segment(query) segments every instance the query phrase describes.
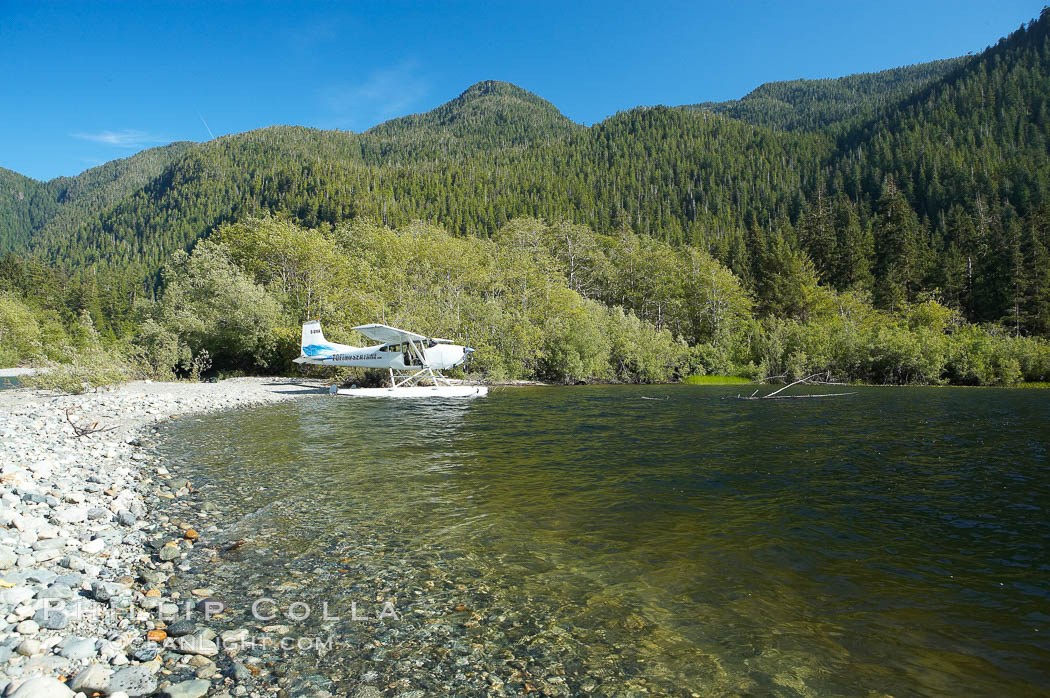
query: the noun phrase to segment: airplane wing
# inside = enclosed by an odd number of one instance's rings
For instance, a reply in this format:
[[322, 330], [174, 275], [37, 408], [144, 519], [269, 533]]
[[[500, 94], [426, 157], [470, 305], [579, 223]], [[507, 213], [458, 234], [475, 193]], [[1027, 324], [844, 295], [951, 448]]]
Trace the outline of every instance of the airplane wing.
[[354, 327], [353, 329], [360, 332], [370, 339], [387, 344], [395, 344], [411, 340], [417, 342], [427, 340], [425, 336], [380, 324], [369, 324]]

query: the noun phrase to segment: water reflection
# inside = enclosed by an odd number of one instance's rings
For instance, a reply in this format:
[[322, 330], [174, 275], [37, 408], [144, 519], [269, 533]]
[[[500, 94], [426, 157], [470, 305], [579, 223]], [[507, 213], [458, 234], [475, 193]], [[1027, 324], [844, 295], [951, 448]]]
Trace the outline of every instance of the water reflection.
[[339, 687], [349, 691], [367, 672], [434, 692], [523, 691], [527, 680], [541, 691], [612, 695], [628, 691], [809, 695], [883, 693], [906, 695], [1035, 693], [1048, 687], [1050, 644], [1045, 640], [1050, 531], [1042, 512], [1050, 499], [1045, 429], [1050, 410], [1038, 391], [868, 389], [845, 402], [757, 403], [723, 399], [737, 391], [675, 386], [639, 388], [521, 389], [494, 392], [487, 400], [446, 405], [319, 399], [205, 419], [175, 427], [167, 446], [213, 501], [232, 514], [222, 535], [252, 540], [243, 553], [201, 573], [221, 576], [238, 594], [260, 589], [312, 600], [359, 597], [396, 599], [405, 612], [400, 623], [366, 630], [340, 621], [334, 630], [380, 644], [345, 646], [324, 661]]

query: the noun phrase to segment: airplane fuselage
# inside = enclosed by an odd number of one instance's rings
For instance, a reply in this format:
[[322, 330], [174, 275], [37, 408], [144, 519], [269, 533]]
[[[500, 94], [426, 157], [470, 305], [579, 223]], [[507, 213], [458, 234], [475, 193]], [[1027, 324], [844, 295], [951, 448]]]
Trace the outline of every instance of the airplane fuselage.
[[401, 370], [417, 369], [426, 364], [435, 370], [446, 370], [463, 362], [468, 354], [464, 346], [443, 343], [429, 346], [406, 342], [401, 344], [358, 347], [329, 343], [322, 345], [310, 345], [302, 347], [303, 354], [294, 362], [308, 364]]

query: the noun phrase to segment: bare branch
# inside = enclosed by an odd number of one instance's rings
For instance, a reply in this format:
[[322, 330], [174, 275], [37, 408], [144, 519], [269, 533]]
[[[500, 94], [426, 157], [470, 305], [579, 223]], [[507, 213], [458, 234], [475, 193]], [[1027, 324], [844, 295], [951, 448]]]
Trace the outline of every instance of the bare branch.
[[98, 420], [87, 426], [76, 425], [71, 418], [71, 412], [76, 408], [66, 408], [65, 412], [66, 420], [73, 429], [77, 439], [97, 433], [102, 433], [116, 429], [117, 427], [100, 428]]

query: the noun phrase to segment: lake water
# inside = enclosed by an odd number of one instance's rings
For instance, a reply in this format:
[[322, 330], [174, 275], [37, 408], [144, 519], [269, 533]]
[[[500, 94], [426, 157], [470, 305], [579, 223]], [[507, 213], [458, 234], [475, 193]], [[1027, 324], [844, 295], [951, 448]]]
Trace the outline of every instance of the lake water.
[[[827, 696], [1037, 695], [1050, 691], [1050, 393], [1038, 390], [865, 388], [846, 398], [754, 402], [733, 399], [741, 387], [500, 388], [483, 400], [438, 404], [324, 397], [178, 422], [168, 430], [161, 448], [221, 513], [214, 539], [248, 541], [233, 553], [198, 553], [180, 583], [213, 587], [232, 607], [220, 626], [257, 628], [247, 607], [259, 597], [311, 606], [310, 619], [278, 618], [298, 638], [335, 638], [321, 650], [253, 648], [302, 682], [346, 694], [367, 683], [390, 697], [416, 689], [428, 695], [739, 695]], [[375, 620], [385, 609], [399, 616]]]

